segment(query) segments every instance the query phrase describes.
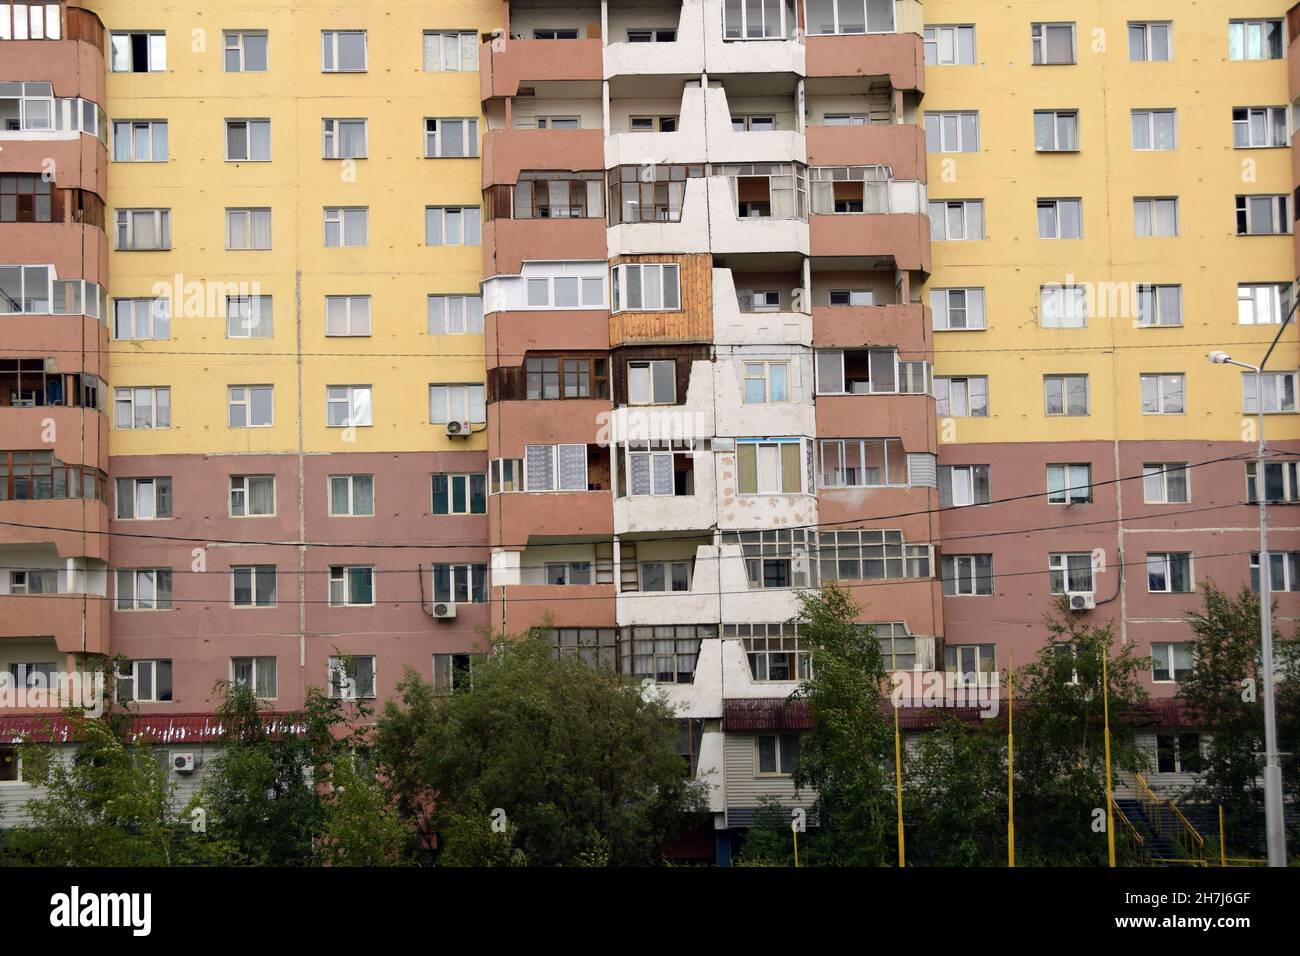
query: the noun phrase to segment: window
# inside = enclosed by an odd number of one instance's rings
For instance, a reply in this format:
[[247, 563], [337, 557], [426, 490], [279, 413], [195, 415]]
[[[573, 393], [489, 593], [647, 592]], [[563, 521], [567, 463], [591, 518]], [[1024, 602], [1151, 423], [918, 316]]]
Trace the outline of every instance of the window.
[[1084, 416], [1089, 415], [1089, 388], [1087, 375], [1046, 375], [1044, 379], [1045, 415]]
[[227, 208], [226, 213], [226, 249], [231, 250], [269, 250], [271, 246], [271, 210], [266, 208]]
[[847, 289], [843, 290], [828, 290], [828, 304], [833, 307], [868, 307], [874, 305], [874, 291], [869, 289]]
[[110, 32], [110, 72], [162, 72], [167, 70], [166, 49], [166, 39], [164, 31], [141, 31], [137, 32]]
[[329, 656], [327, 663], [327, 676], [329, 695], [333, 699], [352, 700], [363, 698], [372, 698], [376, 696], [375, 657], [368, 655], [358, 656]]
[[737, 297], [739, 310], [743, 313], [755, 313], [776, 312], [781, 310], [781, 292], [777, 290], [765, 290], [737, 289]]
[[693, 561], [661, 561], [641, 562], [640, 567], [640, 591], [645, 592], [686, 592], [690, 591], [693, 566]]
[[[931, 577], [932, 549], [929, 544], [907, 544], [899, 529], [885, 530], [857, 530], [820, 532], [816, 534], [818, 554], [817, 569], [823, 582], [833, 580], [876, 580]], [[800, 587], [800, 562], [796, 562], [792, 570], [796, 579], [793, 586]], [[796, 550], [801, 542], [796, 537], [795, 544]]]
[[[488, 188], [485, 193], [489, 200], [486, 205], [488, 217], [501, 219], [576, 218], [601, 218], [605, 216], [604, 197], [605, 173], [598, 171], [525, 171], [520, 172], [514, 185], [500, 184]], [[623, 192], [634, 207], [643, 185], [648, 200], [652, 202], [656, 194], [662, 196], [674, 189], [671, 183], [660, 184], [665, 189], [661, 194], [653, 179], [645, 184], [634, 181], [619, 184], [617, 172], [611, 175], [611, 193]], [[676, 209], [680, 212], [681, 188], [684, 178], [676, 186]]]
[[1091, 592], [1095, 590], [1093, 561], [1091, 553], [1054, 553], [1049, 555], [1049, 574], [1050, 594], [1057, 595], [1079, 592]]
[[[653, 680], [659, 683], [693, 684], [701, 640], [717, 636], [716, 626], [698, 625], [658, 625], [621, 628], [617, 635], [618, 672], [628, 678]], [[580, 653], [587, 659], [595, 652], [605, 667], [605, 648], [595, 642], [604, 640], [602, 635], [592, 629], [583, 629], [578, 636], [583, 646], [571, 648], [574, 639], [565, 633], [571, 629], [561, 629], [558, 633], [559, 653]], [[698, 755], [703, 722], [694, 722], [698, 729], [693, 731], [693, 744], [679, 744], [679, 753]]]
[[[1297, 411], [1296, 396], [1296, 372], [1265, 372], [1262, 377], [1263, 399], [1263, 413], [1285, 413]], [[1242, 372], [1243, 394], [1243, 412], [1257, 415], [1260, 409], [1256, 393], [1261, 384], [1254, 372]]]
[[524, 491], [532, 492], [573, 491], [588, 491], [587, 445], [582, 444], [563, 444], [559, 445], [524, 445]]
[[117, 569], [116, 574], [116, 594], [115, 609], [119, 611], [168, 610], [172, 608], [172, 571], [168, 569]]
[[444, 245], [481, 245], [480, 207], [438, 207], [430, 206], [425, 208], [426, 218], [426, 244], [431, 246]]
[[1262, 19], [1258, 20], [1230, 20], [1229, 25], [1229, 59], [1235, 61], [1258, 60], [1278, 60], [1284, 57], [1283, 23], [1281, 19]]
[[789, 367], [788, 362], [763, 362], [743, 362], [743, 399], [746, 404], [753, 404], [789, 401], [788, 383]]
[[900, 362], [895, 349], [862, 349], [849, 351], [833, 350], [819, 350], [815, 352], [816, 394], [928, 394], [928, 364], [923, 361]]
[[235, 607], [276, 607], [276, 568], [272, 565], [260, 565], [256, 566], [231, 566], [232, 590], [232, 602]]
[[579, 39], [579, 30], [576, 28], [535, 28], [533, 31], [533, 39], [556, 40], [574, 40]]
[[990, 466], [986, 464], [976, 465], [944, 465], [938, 467], [938, 479], [940, 506], [944, 508], [989, 504], [991, 500], [990, 481]]
[[886, 671], [913, 670], [917, 666], [917, 639], [910, 635], [904, 622], [877, 622], [864, 626], [870, 628], [881, 648]]
[[477, 31], [425, 31], [423, 35], [423, 67], [425, 71], [436, 72], [446, 71], [473, 72], [478, 71], [478, 56], [479, 36]]
[[329, 475], [329, 515], [334, 516], [374, 516], [374, 475], [355, 474], [357, 475]]
[[7, 174], [0, 176], [0, 222], [51, 223], [54, 214], [53, 184], [39, 174]]
[[1032, 62], [1036, 65], [1049, 65], [1072, 64], [1076, 63], [1075, 46], [1075, 23], [1032, 23], [1031, 36], [1033, 53]]
[[1088, 315], [1088, 287], [1083, 285], [1075, 286], [1049, 285], [1040, 288], [1040, 321], [1043, 328], [1086, 328]]
[[794, 39], [798, 33], [794, 0], [723, 0], [724, 40], [752, 39]]
[[266, 31], [223, 31], [223, 56], [224, 70], [229, 73], [246, 72], [265, 72], [268, 68], [268, 35]]
[[1147, 576], [1149, 592], [1188, 593], [1193, 591], [1192, 558], [1190, 553], [1182, 552], [1147, 553]]
[[1176, 148], [1176, 111], [1172, 109], [1136, 109], [1131, 112], [1132, 136], [1132, 149], [1140, 151], [1168, 151]]
[[627, 29], [627, 42], [634, 43], [670, 43], [676, 41], [676, 29]]
[[755, 736], [756, 767], [758, 775], [792, 776], [798, 766], [801, 739], [799, 733], [781, 733], [779, 734], [760, 734]]
[[432, 335], [453, 334], [483, 334], [483, 303], [481, 295], [428, 295], [427, 302], [428, 333]]
[[[1300, 591], [1300, 552], [1269, 552], [1270, 578], [1270, 590], [1275, 593]], [[1259, 554], [1255, 551], [1250, 558], [1251, 590], [1259, 591]]]
[[[688, 179], [702, 177], [706, 167], [680, 164], [657, 164], [645, 167], [626, 165], [616, 167], [609, 172], [609, 206], [610, 224], [649, 222], [680, 222]], [[633, 118], [634, 131], [637, 121]]]
[[1043, 239], [1080, 239], [1082, 232], [1081, 199], [1039, 199], [1037, 203], [1038, 221], [1038, 238]]
[[941, 573], [944, 596], [987, 596], [993, 594], [992, 554], [973, 554], [971, 555], [944, 555], [941, 560]]
[[9, 570], [9, 595], [30, 595], [57, 594], [61, 592], [59, 585], [60, 571], [47, 569], [30, 569], [26, 570]]
[[1056, 504], [1069, 504], [1090, 503], [1092, 499], [1091, 474], [1091, 464], [1048, 464], [1047, 471], [1048, 502]]
[[168, 518], [172, 517], [172, 479], [168, 477], [116, 478], [116, 518], [123, 520], [144, 520]]
[[113, 158], [115, 162], [166, 162], [169, 157], [168, 134], [168, 123], [164, 120], [123, 120], [113, 122]]
[[116, 213], [116, 225], [117, 247], [118, 251], [149, 251], [170, 249], [170, 209], [118, 209]]
[[[6, 0], [0, 7], [0, 40], [37, 40], [44, 39], [57, 40], [62, 38], [60, 3], [25, 2], [21, 0]], [[0, 780], [13, 779], [0, 776]]]
[[115, 389], [115, 427], [119, 429], [142, 429], [169, 428], [171, 424], [170, 415], [170, 387], [120, 387]]
[[738, 440], [736, 444], [738, 478], [737, 485], [739, 494], [799, 494], [803, 492], [802, 442], [798, 439], [779, 441]]
[[322, 40], [322, 72], [366, 72], [367, 66], [366, 31], [335, 31], [323, 30], [321, 34]]
[[432, 568], [433, 580], [433, 602], [472, 603], [487, 603], [487, 564], [434, 564]]
[[[754, 589], [806, 587], [816, 579], [816, 566], [803, 558], [813, 552], [816, 533], [797, 528], [791, 529], [724, 533], [721, 538], [722, 545], [739, 546], [746, 568], [749, 587]], [[770, 625], [779, 629], [782, 625]], [[763, 625], [754, 625], [755, 630]]]
[[364, 246], [368, 244], [368, 207], [324, 207], [324, 242], [326, 247], [339, 247]]
[[970, 376], [954, 377], [944, 376], [934, 378], [934, 392], [936, 400], [936, 415], [941, 418], [952, 417], [988, 417], [988, 380], [986, 376]]
[[1236, 201], [1237, 235], [1282, 235], [1291, 233], [1290, 198], [1286, 193], [1279, 195], [1237, 195]]
[[932, 240], [982, 240], [984, 236], [984, 206], [982, 200], [958, 200], [954, 201], [930, 201], [929, 212]]
[[228, 427], [235, 428], [270, 427], [273, 423], [273, 386], [269, 385], [241, 386], [228, 386]]
[[974, 65], [976, 61], [975, 27], [971, 25], [936, 25], [924, 27], [924, 57], [926, 66], [953, 65]]
[[856, 0], [810, 0], [806, 4], [807, 34], [811, 36], [820, 35], [878, 33], [889, 33], [894, 31], [894, 0]]
[[1186, 462], [1178, 463], [1147, 463], [1143, 465], [1144, 502], [1148, 504], [1190, 503], [1189, 479]]
[[1079, 150], [1078, 121], [1078, 112], [1074, 110], [1059, 111], [1035, 111], [1034, 116], [1035, 145], [1036, 151], [1043, 152], [1055, 151], [1070, 152]]
[[486, 474], [446, 474], [440, 473], [432, 475], [432, 514], [440, 515], [486, 514]]
[[326, 406], [328, 427], [339, 427], [372, 426], [372, 390], [370, 385], [327, 385]]
[[663, 404], [674, 404], [676, 397], [676, 364], [674, 360], [628, 362], [628, 403], [632, 405]]
[[[1300, 462], [1295, 461], [1265, 462], [1265, 495], [1268, 503], [1295, 503], [1300, 501]], [[1252, 461], [1246, 463], [1248, 503], [1257, 503], [1259, 498], [1257, 484], [1258, 462]]]
[[[743, 641], [751, 675], [756, 682], [780, 682], [804, 680], [810, 676], [810, 655], [808, 649], [802, 646], [796, 634], [783, 632], [793, 631], [793, 625], [767, 625], [766, 636], [744, 637]], [[755, 630], [761, 629], [764, 625], [754, 625]]]
[[471, 118], [425, 118], [425, 158], [461, 158], [478, 156], [478, 120]]
[[263, 699], [274, 699], [277, 695], [276, 668], [277, 661], [276, 657], [245, 657], [231, 658], [231, 682], [239, 686], [252, 688], [256, 697]]
[[944, 650], [945, 658], [944, 665], [945, 671], [958, 686], [973, 686], [987, 684], [990, 680], [990, 675], [996, 671], [996, 647], [992, 644], [968, 644], [964, 645], [946, 645]]
[[225, 124], [226, 161], [271, 161], [270, 119], [226, 119]]
[[1287, 124], [1286, 107], [1255, 107], [1233, 108], [1233, 120], [1234, 148], [1264, 148], [1285, 147], [1289, 145]]
[[366, 158], [368, 154], [368, 120], [360, 118], [323, 118], [322, 123], [322, 159], [345, 159]]
[[129, 298], [114, 300], [114, 338], [118, 340], [165, 340], [169, 338], [169, 323], [170, 301], [164, 298]]
[[1129, 46], [1129, 59], [1134, 62], [1143, 61], [1168, 61], [1172, 59], [1172, 24], [1168, 22], [1130, 22], [1128, 26]]
[[440, 696], [452, 693], [458, 687], [469, 686], [471, 665], [470, 654], [446, 654], [432, 654], [433, 690]]
[[[56, 104], [53, 94], [53, 85], [48, 82], [0, 82], [0, 130], [7, 132], [34, 131], [53, 131], [56, 125]], [[69, 101], [59, 100], [59, 106]]]
[[83, 499], [105, 500], [105, 475], [96, 469], [66, 464], [54, 457], [52, 451], [0, 451], [0, 500], [70, 500]]
[[964, 152], [979, 152], [979, 114], [975, 110], [964, 112], [925, 112], [925, 126], [927, 151], [931, 153]]
[[823, 117], [823, 126], [863, 126], [870, 125], [870, 118], [868, 113], [825, 113]]
[[[679, 116], [629, 116], [629, 132], [658, 132], [665, 133], [676, 132]], [[572, 126], [557, 126], [558, 118], [550, 118], [550, 128], [578, 128], [576, 124]], [[539, 124], [543, 121], [540, 118], [538, 128], [546, 128]]]
[[28, 690], [50, 690], [57, 686], [55, 664], [50, 662], [17, 662], [8, 664], [9, 687], [24, 688]]
[[235, 517], [270, 516], [275, 514], [275, 477], [271, 475], [230, 476], [230, 516]]
[[1141, 374], [1140, 383], [1143, 414], [1181, 414], [1185, 412], [1185, 397], [1184, 376], [1181, 372], [1171, 374]]
[[232, 339], [245, 338], [268, 338], [272, 337], [273, 319], [272, 297], [268, 296], [244, 296], [240, 297], [228, 297], [226, 301], [226, 337]]
[[1174, 237], [1178, 235], [1178, 198], [1134, 198], [1135, 234], [1139, 237]]
[[[16, 746], [4, 745], [0, 747], [0, 784], [7, 783], [17, 783], [23, 781], [21, 766], [22, 762], [19, 750]], [[58, 15], [58, 5], [54, 5], [56, 19]], [[0, 27], [5, 26], [4, 20], [0, 20]]]
[[476, 424], [486, 422], [485, 399], [485, 386], [481, 384], [430, 385], [430, 422], [434, 424], [443, 424], [449, 422], [468, 422]]
[[576, 276], [557, 275], [553, 276], [529, 276], [525, 278], [526, 300], [522, 307], [530, 309], [552, 309], [561, 310], [587, 308], [602, 308], [605, 304], [605, 282], [603, 276]]
[[327, 336], [369, 336], [371, 332], [371, 297], [367, 295], [326, 295], [325, 300], [325, 330]]
[[608, 397], [607, 359], [601, 358], [574, 358], [543, 357], [525, 359], [525, 400], [554, 400], [576, 398]]
[[1251, 283], [1238, 285], [1238, 311], [1240, 324], [1281, 324], [1283, 318], [1292, 311], [1292, 286], [1290, 282], [1283, 283]]
[[368, 606], [374, 604], [374, 569], [370, 566], [331, 566], [329, 570], [329, 603], [333, 606]]
[[115, 674], [115, 695], [118, 703], [123, 704], [134, 702], [167, 702], [173, 700], [172, 677], [172, 661], [168, 659], [119, 660]]
[[1138, 324], [1142, 327], [1177, 327], [1183, 324], [1181, 305], [1181, 285], [1148, 285], [1142, 284], [1137, 286]]
[[625, 264], [616, 266], [612, 269], [613, 283], [613, 311], [676, 311], [681, 309], [679, 286], [679, 266], [675, 264]]
[[1205, 767], [1201, 752], [1201, 735], [1196, 733], [1156, 733], [1156, 772], [1161, 773], [1198, 773]]
[[1171, 643], [1152, 643], [1151, 648], [1153, 662], [1152, 669], [1152, 677], [1154, 682], [1180, 682], [1193, 675], [1194, 663], [1191, 644], [1187, 642], [1173, 642]]
[[588, 585], [592, 584], [592, 563], [588, 561], [574, 561], [572, 562], [547, 562], [544, 568], [547, 585], [559, 586]]

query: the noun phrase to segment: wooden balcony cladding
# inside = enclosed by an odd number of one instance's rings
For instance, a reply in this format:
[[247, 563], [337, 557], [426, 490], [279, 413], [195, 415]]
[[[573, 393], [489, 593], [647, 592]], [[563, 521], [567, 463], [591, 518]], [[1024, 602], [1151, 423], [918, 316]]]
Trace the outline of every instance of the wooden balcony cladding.
[[611, 260], [611, 268], [623, 264], [646, 263], [675, 263], [679, 265], [681, 310], [667, 312], [627, 311], [610, 314], [610, 347], [627, 344], [655, 344], [713, 342], [712, 274], [712, 255], [705, 254], [618, 256]]
[[696, 361], [710, 361], [713, 356], [712, 345], [679, 345], [675, 346], [641, 346], [623, 347], [611, 352], [611, 374], [613, 386], [613, 401], [616, 406], [628, 405], [628, 365], [632, 362], [642, 361], [671, 360], [675, 362], [675, 392], [673, 404], [682, 405], [686, 402], [692, 363]]

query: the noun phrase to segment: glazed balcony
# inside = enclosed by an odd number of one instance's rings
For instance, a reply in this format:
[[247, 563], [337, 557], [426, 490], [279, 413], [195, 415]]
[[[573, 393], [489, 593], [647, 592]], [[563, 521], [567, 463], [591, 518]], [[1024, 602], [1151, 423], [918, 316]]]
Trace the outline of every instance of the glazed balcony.
[[589, 260], [604, 257], [606, 253], [606, 222], [603, 218], [494, 219], [484, 224], [482, 238], [484, 269], [485, 275], [512, 274], [520, 272], [525, 262], [552, 256], [560, 252], [575, 259]]
[[[101, 104], [105, 102], [106, 71], [104, 27], [96, 13], [77, 7], [62, 6], [58, 24], [41, 23], [42, 36], [54, 36], [58, 30], [59, 39], [41, 39], [30, 42], [5, 42], [4, 57], [0, 59], [0, 81], [52, 81], [55, 86], [55, 95], [61, 97], [81, 97]], [[31, 40], [29, 25], [27, 40]]]
[[58, 276], [76, 276], [106, 286], [108, 273], [109, 239], [103, 227], [71, 222], [7, 222], [0, 225], [0, 257], [8, 264], [16, 264], [15, 259], [25, 264], [52, 264]]

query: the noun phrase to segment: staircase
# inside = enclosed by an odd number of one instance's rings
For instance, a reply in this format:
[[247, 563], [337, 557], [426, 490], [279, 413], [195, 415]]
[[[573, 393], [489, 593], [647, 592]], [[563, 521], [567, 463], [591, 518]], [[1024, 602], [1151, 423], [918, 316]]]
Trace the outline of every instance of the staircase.
[[[1132, 798], [1116, 798], [1114, 802], [1116, 809], [1122, 812], [1123, 820], [1117, 815], [1117, 833], [1124, 829], [1124, 819], [1132, 828], [1132, 833], [1128, 834], [1130, 843], [1134, 845], [1137, 855], [1145, 865], [1156, 866], [1167, 866], [1172, 865], [1171, 861], [1179, 860], [1183, 855], [1177, 843], [1167, 835], [1163, 835], [1154, 828], [1145, 813], [1142, 802]], [[1134, 833], [1141, 838], [1139, 842], [1132, 839]]]
[[1160, 797], [1153, 792], [1144, 776], [1140, 773], [1133, 775], [1131, 787], [1124, 787], [1128, 795], [1114, 799], [1115, 805], [1123, 817], [1122, 823], [1138, 857], [1151, 866], [1172, 866], [1177, 865], [1208, 866], [1206, 842], [1200, 832], [1173, 800]]

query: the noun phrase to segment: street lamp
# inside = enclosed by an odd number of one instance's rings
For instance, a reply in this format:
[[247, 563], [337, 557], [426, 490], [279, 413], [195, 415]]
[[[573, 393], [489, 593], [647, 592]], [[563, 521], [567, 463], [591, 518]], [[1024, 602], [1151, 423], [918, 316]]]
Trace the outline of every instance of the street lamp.
[[1268, 862], [1270, 867], [1286, 867], [1287, 863], [1281, 771], [1278, 752], [1275, 703], [1271, 596], [1271, 563], [1268, 550], [1267, 498], [1265, 478], [1266, 448], [1264, 425], [1263, 363], [1257, 366], [1235, 360], [1225, 351], [1214, 351], [1207, 356], [1212, 364], [1232, 365], [1254, 372], [1256, 387], [1258, 449], [1257, 454], [1256, 495], [1259, 511], [1259, 589], [1262, 656], [1265, 746], [1264, 786], [1266, 835]]

